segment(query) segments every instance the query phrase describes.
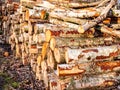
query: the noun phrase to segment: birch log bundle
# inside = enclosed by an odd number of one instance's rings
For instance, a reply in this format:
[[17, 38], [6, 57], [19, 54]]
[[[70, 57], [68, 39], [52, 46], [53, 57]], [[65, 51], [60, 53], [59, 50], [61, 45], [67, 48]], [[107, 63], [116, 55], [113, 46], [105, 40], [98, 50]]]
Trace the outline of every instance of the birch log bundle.
[[81, 33], [84, 33], [85, 31], [99, 23], [105, 19], [110, 9], [115, 5], [116, 1], [115, 0], [111, 0], [110, 2], [105, 9], [101, 12], [100, 16], [97, 17], [97, 18], [90, 22], [85, 23], [84, 25], [79, 27], [78, 31]]
[[[15, 50], [15, 57], [21, 59], [24, 65], [30, 65], [38, 80], [43, 80], [47, 89], [54, 90], [62, 90], [66, 89], [71, 90], [87, 88], [98, 87], [114, 86], [119, 79], [120, 73], [119, 74], [120, 68], [120, 29], [120, 10], [115, 9], [114, 6], [116, 6], [116, 0], [101, 0], [94, 2], [89, 3], [81, 2], [77, 0], [49, 0], [37, 2], [38, 1], [31, 1], [21, 0], [19, 8], [7, 19], [11, 18], [10, 36], [9, 41], [11, 45], [12, 50]], [[4, 25], [5, 29], [8, 25]], [[3, 21], [7, 24], [6, 20]]]

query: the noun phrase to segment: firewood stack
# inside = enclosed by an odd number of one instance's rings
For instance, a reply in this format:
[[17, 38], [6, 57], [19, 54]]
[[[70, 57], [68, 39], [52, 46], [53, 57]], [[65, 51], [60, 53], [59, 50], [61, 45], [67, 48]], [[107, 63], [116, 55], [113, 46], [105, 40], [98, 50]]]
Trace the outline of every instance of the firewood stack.
[[44, 80], [46, 87], [52, 90], [62, 90], [66, 89], [71, 90], [99, 86], [103, 87], [107, 86], [111, 86], [115, 84], [119, 78], [120, 64], [120, 30], [119, 32], [120, 26], [120, 11], [116, 9], [116, 0], [100, 0], [95, 2], [87, 3], [76, 0], [73, 2], [70, 0], [55, 0], [41, 1], [39, 0], [35, 1], [31, 1], [21, 0], [20, 5], [16, 12], [11, 16], [12, 20], [11, 31], [11, 35], [9, 41], [13, 50], [15, 49], [15, 54], [16, 58], [21, 58], [24, 65], [28, 65], [30, 63], [31, 66], [36, 75], [36, 79]]

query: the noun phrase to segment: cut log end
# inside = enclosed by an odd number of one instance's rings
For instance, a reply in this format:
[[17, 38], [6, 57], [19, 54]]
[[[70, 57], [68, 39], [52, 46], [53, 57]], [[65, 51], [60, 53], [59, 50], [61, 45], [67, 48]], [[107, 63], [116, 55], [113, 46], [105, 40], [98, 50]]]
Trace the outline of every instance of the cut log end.
[[46, 87], [48, 87], [48, 76], [47, 71], [48, 67], [46, 61], [45, 60], [41, 62], [42, 75], [44, 75], [42, 77], [44, 81]]
[[42, 58], [44, 61], [44, 57], [45, 58], [48, 46], [48, 44], [49, 43], [45, 42], [42, 47]]
[[83, 27], [81, 26], [79, 26], [78, 31], [80, 33], [84, 33], [85, 31]]
[[46, 12], [47, 11], [43, 10], [41, 12], [41, 19], [44, 19], [45, 17]]
[[41, 56], [40, 54], [37, 58], [37, 65], [40, 66], [41, 66], [42, 58], [41, 60]]
[[48, 67], [46, 61], [44, 59], [41, 63], [42, 74], [43, 73], [48, 69], [46, 68]]
[[51, 50], [54, 50], [56, 45], [55, 39], [53, 38], [51, 38], [50, 42], [50, 46]]
[[47, 30], [45, 33], [46, 38], [45, 36], [46, 39], [46, 42], [49, 42], [51, 38], [51, 34], [50, 30]]
[[69, 61], [68, 52], [66, 50], [65, 55], [65, 60], [67, 64]]
[[55, 65], [53, 54], [51, 50], [49, 50], [47, 56], [47, 62], [48, 66], [52, 68], [53, 70]]
[[57, 63], [60, 63], [61, 62], [60, 53], [57, 47], [56, 49], [55, 47], [54, 52], [54, 56]]

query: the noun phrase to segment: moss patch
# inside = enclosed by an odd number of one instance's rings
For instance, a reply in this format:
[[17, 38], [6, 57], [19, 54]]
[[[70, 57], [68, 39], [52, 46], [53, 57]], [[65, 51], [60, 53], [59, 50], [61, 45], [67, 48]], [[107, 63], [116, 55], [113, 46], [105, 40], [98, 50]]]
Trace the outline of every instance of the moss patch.
[[15, 89], [19, 87], [20, 83], [15, 81], [14, 82], [14, 78], [13, 80], [7, 73], [0, 72], [0, 82], [3, 90], [9, 90], [10, 88], [11, 87]]

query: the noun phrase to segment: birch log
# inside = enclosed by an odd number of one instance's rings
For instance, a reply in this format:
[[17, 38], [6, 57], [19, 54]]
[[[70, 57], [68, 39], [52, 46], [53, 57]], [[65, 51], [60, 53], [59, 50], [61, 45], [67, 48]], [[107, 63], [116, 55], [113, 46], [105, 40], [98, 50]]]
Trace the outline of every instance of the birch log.
[[42, 71], [41, 70], [42, 74], [42, 78], [44, 81], [46, 87], [48, 87], [48, 75], [47, 68], [48, 68], [47, 64], [45, 60], [44, 59], [41, 63], [41, 67]]
[[41, 80], [42, 80], [41, 67], [40, 66], [36, 66], [36, 79]]
[[75, 18], [73, 17], [69, 17], [61, 14], [60, 16], [59, 13], [52, 13], [51, 11], [50, 16], [50, 17], [58, 19], [60, 19], [66, 22], [70, 22], [82, 25], [82, 24], [86, 24], [84, 23], [88, 21], [89, 20]]
[[29, 51], [29, 47], [28, 46], [24, 41], [21, 46], [21, 50], [24, 51], [28, 56]]
[[120, 24], [111, 24], [110, 27], [114, 29], [120, 29]]
[[120, 31], [118, 30], [113, 29], [106, 26], [102, 26], [104, 27], [101, 27], [100, 31], [101, 29], [101, 33], [102, 32], [116, 37], [120, 38]]
[[53, 52], [49, 49], [47, 53], [47, 63], [50, 68], [51, 66], [51, 69], [54, 69], [55, 65], [55, 60], [54, 59]]
[[41, 56], [42, 54], [42, 60], [44, 60], [46, 56], [47, 51], [49, 47], [48, 48], [49, 44], [50, 43], [44, 42], [43, 46], [42, 47]]
[[26, 54], [23, 50], [21, 57], [22, 57], [22, 64], [24, 65], [28, 65], [28, 57], [27, 52]]
[[41, 66], [42, 59], [40, 54], [39, 56], [38, 54], [37, 61], [37, 65], [38, 67]]
[[117, 44], [118, 43], [119, 45], [120, 40], [116, 38], [116, 39], [111, 38], [113, 37], [97, 37], [93, 38], [79, 37], [81, 38], [76, 37], [72, 38], [74, 37], [65, 37], [67, 38], [61, 37], [52, 37], [50, 41], [50, 46], [51, 50], [54, 50], [57, 46], [58, 48], [61, 47], [59, 48], [65, 47], [74, 48], [87, 47], [91, 47], [101, 45], [99, 46], [103, 45], [107, 45], [105, 44], [110, 45], [116, 43]]
[[30, 21], [28, 21], [29, 33], [28, 31], [29, 35], [32, 35], [32, 31], [33, 31], [32, 27], [33, 27]]
[[38, 23], [34, 25], [34, 32], [35, 34], [39, 33], [43, 33], [44, 31], [45, 24], [44, 23], [40, 24], [42, 23], [38, 24]]
[[47, 25], [45, 29], [43, 30], [45, 30], [45, 34], [46, 42], [49, 42], [51, 38], [52, 33], [51, 32], [50, 30], [53, 30], [55, 28], [57, 31], [57, 27], [56, 29], [57, 25], [55, 25], [49, 24], [51, 25]]
[[64, 27], [70, 27], [68, 28], [78, 29], [79, 27], [79, 25], [67, 22], [64, 22], [60, 20], [52, 18], [50, 18], [50, 23], [60, 25]]
[[116, 4], [116, 0], [111, 0], [110, 2], [105, 9], [101, 12], [100, 16], [99, 16], [95, 19], [89, 22], [86, 22], [84, 25], [80, 26], [79, 25], [78, 32], [83, 33], [90, 28], [93, 27], [105, 19], [110, 9]]
[[19, 45], [17, 43], [16, 46], [16, 58], [19, 58], [21, 56], [20, 51]]
[[[49, 10], [52, 9], [54, 9], [56, 6], [47, 1], [42, 1], [42, 3], [38, 3], [35, 5], [43, 7]], [[49, 6], [49, 7], [48, 8], [48, 6]]]
[[46, 40], [44, 41], [49, 42], [51, 38], [51, 32], [47, 30], [45, 33], [45, 38]]
[[33, 35], [32, 42], [37, 43], [38, 43], [39, 39], [39, 35], [37, 34], [33, 34], [32, 37]]
[[103, 0], [98, 1], [89, 3], [74, 2], [64, 3], [59, 3], [61, 6], [73, 8], [80, 8], [91, 7], [99, 5], [102, 1]]
[[24, 41], [27, 42], [29, 39], [29, 34], [25, 32], [23, 34]]
[[24, 22], [20, 23], [20, 28], [25, 30], [28, 29], [28, 22]]
[[37, 54], [38, 52], [37, 44], [30, 44], [29, 51], [30, 54]]
[[[80, 89], [89, 87], [102, 86], [100, 87], [110, 86], [114, 85], [116, 81], [117, 81], [119, 76], [114, 72], [111, 73], [103, 74], [90, 76], [82, 78], [81, 80], [73, 80], [74, 86], [73, 84], [73, 88], [78, 89]], [[70, 82], [67, 88], [70, 87], [71, 83]]]
[[29, 21], [33, 23], [48, 23], [50, 21], [43, 19], [45, 20], [39, 19], [41, 18], [37, 18], [33, 19], [35, 18], [30, 18]]
[[[68, 47], [67, 43], [64, 44], [61, 44], [60, 45], [58, 44], [58, 46], [57, 46], [56, 47], [54, 46], [56, 44], [50, 45], [50, 47], [52, 46], [53, 49], [55, 59], [57, 61], [57, 63], [63, 63], [65, 59], [65, 53], [64, 53], [66, 49], [64, 49]], [[109, 44], [106, 45], [110, 45], [111, 43], [110, 42], [112, 42], [117, 44], [118, 43], [119, 44], [119, 38], [118, 41], [114, 39], [111, 38], [104, 38], [104, 41], [102, 41], [103, 39], [102, 38], [99, 38], [99, 39], [98, 38], [96, 38], [92, 40], [92, 38], [91, 38], [91, 42], [89, 38], [88, 40], [83, 39], [83, 42], [79, 42], [81, 46], [81, 48], [83, 46], [84, 47], [84, 44], [86, 46], [87, 43], [89, 45], [91, 46], [91, 45], [94, 46], [95, 45], [95, 46], [101, 44], [101, 45], [103, 44], [109, 42]], [[78, 46], [71, 46], [71, 44], [69, 44], [70, 46], [71, 47], [75, 49], [75, 47], [77, 47], [78, 48]], [[96, 40], [97, 41], [97, 39], [98, 39], [98, 42], [94, 42]], [[51, 39], [52, 41], [55, 41]], [[99, 39], [102, 39], [99, 41]], [[67, 46], [64, 46], [64, 45], [67, 45]], [[64, 39], [63, 39], [64, 42]], [[72, 43], [72, 44], [75, 45]], [[68, 39], [69, 40], [69, 39]], [[85, 40], [85, 41], [84, 40]], [[94, 40], [94, 41], [93, 40]], [[67, 42], [67, 41], [66, 42]], [[54, 42], [53, 42], [54, 43]], [[60, 42], [59, 42], [60, 43]], [[77, 45], [77, 44], [76, 45]]]
[[20, 42], [23, 42], [24, 41], [23, 34], [20, 34], [18, 38], [19, 43]]
[[54, 52], [54, 56], [57, 63], [65, 63], [65, 52], [66, 48], [55, 48], [53, 52]]
[[120, 46], [118, 45], [113, 45], [109, 46], [103, 46], [102, 48], [102, 46], [90, 48], [80, 49], [72, 49], [68, 48], [65, 53], [65, 57], [66, 63], [74, 63], [72, 62], [76, 63], [74, 62], [80, 63], [94, 61], [109, 60], [110, 60], [114, 57], [117, 57], [120, 53]]
[[9, 38], [9, 44], [11, 44], [11, 50], [14, 50], [15, 46], [15, 39], [13, 33]]
[[105, 5], [106, 3], [110, 1], [111, 0], [101, 0], [103, 1], [96, 6], [97, 8]]
[[49, 42], [52, 37], [83, 37], [84, 35], [83, 34], [79, 34], [79, 33], [76, 29], [68, 28], [60, 26], [59, 26], [56, 28], [53, 27], [52, 29], [46, 29], [45, 33], [46, 41], [47, 42]]
[[[100, 61], [94, 62], [85, 63], [75, 64], [58, 64], [57, 67], [57, 75], [60, 76], [78, 75], [82, 74], [80, 75], [88, 74], [92, 74], [105, 73], [113, 71], [119, 71], [120, 69], [120, 61], [119, 60], [117, 61], [108, 61], [98, 62]], [[81, 73], [78, 72], [81, 71]]]
[[29, 20], [29, 12], [28, 9], [25, 13], [25, 20]]
[[38, 35], [38, 44], [42, 44], [40, 43], [45, 42], [46, 37], [45, 39], [45, 33], [41, 33], [39, 34]]
[[[50, 18], [54, 18], [65, 21], [66, 22], [70, 22], [76, 24], [82, 25], [86, 23], [87, 22], [92, 21], [88, 19], [87, 20], [85, 19], [76, 18], [64, 16], [65, 15], [59, 15], [59, 13], [50, 13]], [[105, 24], [116, 23], [120, 23], [120, 18], [118, 17], [113, 17], [109, 18], [106, 18], [105, 21], [104, 19], [102, 23]]]
[[38, 19], [36, 18], [40, 19], [43, 19], [44, 20], [46, 15], [46, 11], [44, 10], [40, 10], [42, 11], [38, 10], [38, 11], [33, 11], [31, 12], [35, 12], [29, 15], [30, 18], [33, 18]]
[[20, 1], [20, 2], [22, 6], [28, 7], [32, 8], [30, 7], [35, 5], [35, 2], [30, 0], [29, 1], [23, 0]]
[[94, 8], [90, 8], [75, 10], [73, 9], [69, 10], [71, 9], [61, 8], [55, 8], [54, 10], [49, 13], [53, 15], [55, 14], [59, 14], [61, 17], [61, 15], [64, 16], [78, 18], [84, 18], [97, 17], [100, 15], [101, 11], [100, 12], [101, 8], [99, 9]]
[[30, 64], [33, 71], [35, 72], [36, 70], [36, 61], [32, 58], [28, 59], [30, 60]]

